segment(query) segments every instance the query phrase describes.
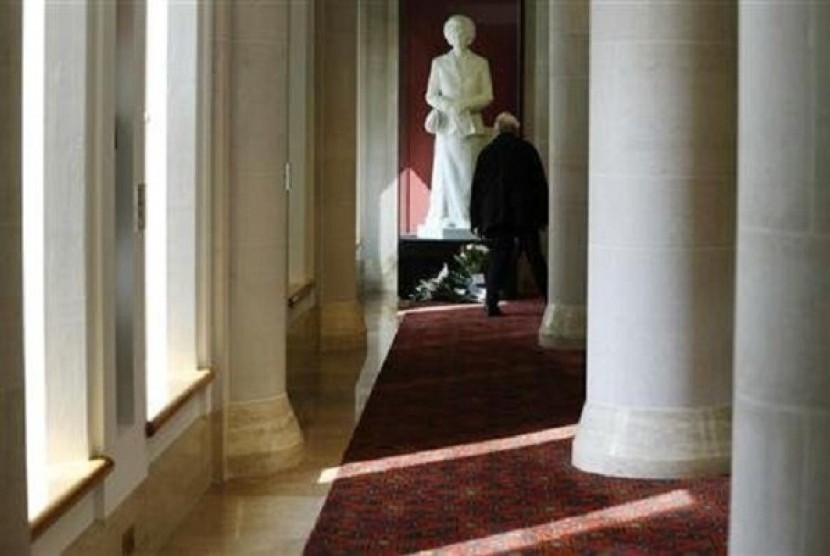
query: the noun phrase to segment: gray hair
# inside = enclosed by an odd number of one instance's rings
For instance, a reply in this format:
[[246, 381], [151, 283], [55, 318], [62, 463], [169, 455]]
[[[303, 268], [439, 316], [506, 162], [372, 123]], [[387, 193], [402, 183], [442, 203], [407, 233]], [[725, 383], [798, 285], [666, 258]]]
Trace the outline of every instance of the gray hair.
[[474, 40], [476, 35], [476, 29], [475, 24], [471, 18], [467, 16], [458, 14], [449, 17], [444, 24], [443, 29], [444, 37], [448, 39], [447, 35], [448, 29], [451, 23], [456, 23], [466, 28], [469, 38], [467, 45], [471, 44]]
[[516, 134], [518, 133], [520, 126], [519, 120], [511, 113], [505, 111], [496, 116], [493, 126], [496, 132], [497, 133], [506, 132]]

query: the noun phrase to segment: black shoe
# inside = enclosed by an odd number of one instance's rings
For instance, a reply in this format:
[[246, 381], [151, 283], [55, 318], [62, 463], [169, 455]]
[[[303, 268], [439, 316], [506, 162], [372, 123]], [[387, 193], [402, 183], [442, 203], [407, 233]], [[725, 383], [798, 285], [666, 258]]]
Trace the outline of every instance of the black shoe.
[[504, 314], [497, 305], [494, 307], [485, 307], [485, 311], [488, 317], [497, 317], [504, 316]]

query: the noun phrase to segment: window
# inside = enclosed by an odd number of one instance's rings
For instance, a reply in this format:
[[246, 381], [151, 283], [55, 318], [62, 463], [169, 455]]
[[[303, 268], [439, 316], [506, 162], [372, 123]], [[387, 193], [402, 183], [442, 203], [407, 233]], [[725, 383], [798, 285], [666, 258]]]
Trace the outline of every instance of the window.
[[152, 419], [177, 395], [193, 381], [198, 368], [197, 343], [197, 207], [200, 170], [199, 90], [199, 2], [169, 2], [165, 0], [147, 0], [146, 104], [147, 116], [145, 158], [146, 194], [145, 267], [147, 414]]
[[[145, 463], [176, 437], [176, 432], [155, 443], [143, 437], [156, 413], [172, 416], [171, 402], [181, 403], [209, 381], [213, 373], [198, 373], [200, 348], [206, 345], [203, 310], [206, 294], [206, 240], [197, 244], [197, 219], [204, 237], [207, 223], [196, 215], [209, 199], [200, 193], [209, 144], [203, 125], [209, 118], [206, 87], [199, 79], [209, 79], [209, 57], [198, 48], [210, 40], [210, 9], [205, 3], [158, 0], [117, 2], [26, 0], [23, 4], [23, 225], [24, 343], [26, 394], [26, 430], [30, 529], [34, 539], [75, 504], [85, 504], [84, 516], [110, 512], [147, 476]], [[59, 552], [71, 540], [66, 526], [48, 538], [44, 552]], [[143, 234], [137, 197], [145, 180], [147, 209]], [[208, 404], [191, 404], [191, 417]], [[102, 481], [115, 468], [110, 480]]]
[[89, 460], [86, 237], [87, 199], [87, 2], [46, 2], [42, 0], [28, 0], [24, 3], [23, 208], [24, 306], [26, 385], [27, 462], [30, 517], [38, 515], [47, 504], [51, 490], [61, 489], [64, 483], [73, 479]]

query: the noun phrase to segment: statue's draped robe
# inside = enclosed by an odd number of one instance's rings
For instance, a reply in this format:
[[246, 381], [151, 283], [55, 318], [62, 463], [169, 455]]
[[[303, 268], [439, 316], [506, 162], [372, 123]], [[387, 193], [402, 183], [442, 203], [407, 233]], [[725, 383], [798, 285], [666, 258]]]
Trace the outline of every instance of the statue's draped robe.
[[436, 132], [429, 208], [425, 225], [427, 229], [455, 228], [470, 229], [469, 208], [471, 184], [476, 159], [485, 141], [485, 130], [480, 111], [492, 102], [493, 96], [489, 64], [486, 59], [468, 50], [458, 54], [451, 52], [435, 58], [432, 62], [426, 96], [427, 103], [440, 113], [441, 126]]

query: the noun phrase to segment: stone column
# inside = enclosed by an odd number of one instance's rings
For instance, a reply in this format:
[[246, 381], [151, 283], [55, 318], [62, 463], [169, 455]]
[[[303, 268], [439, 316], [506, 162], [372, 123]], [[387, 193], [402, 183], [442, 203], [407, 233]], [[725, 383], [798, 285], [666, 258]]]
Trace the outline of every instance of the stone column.
[[730, 540], [730, 552], [737, 555], [830, 554], [830, 318], [830, 88], [830, 3], [780, 0], [761, 2], [744, 1], [740, 3], [739, 192], [738, 250], [735, 340], [735, 415]]
[[21, 2], [2, 2], [0, 6], [0, 455], [0, 491], [4, 493], [0, 500], [0, 554], [28, 554], [30, 549], [27, 513], [25, 418], [24, 403], [25, 399], [22, 296], [22, 230], [21, 107], [22, 53], [21, 49], [22, 23]]
[[549, 3], [550, 33], [550, 57], [549, 88], [550, 104], [549, 145], [550, 223], [548, 235], [548, 262], [549, 268], [548, 303], [539, 332], [539, 344], [544, 347], [565, 348], [584, 348], [586, 325], [588, 159], [589, 55], [589, 0], [565, 0]]
[[319, 258], [318, 283], [321, 306], [321, 346], [324, 351], [365, 346], [366, 330], [361, 307], [357, 297], [356, 240], [357, 98], [357, 28], [358, 21], [357, 0], [319, 0], [315, 5], [316, 28], [317, 98], [317, 152]]
[[618, 476], [661, 478], [728, 472], [730, 459], [734, 256], [735, 250], [736, 4], [735, 0], [655, 2], [626, 2], [598, 0], [591, 3], [589, 227], [587, 370], [587, 396], [573, 450], [573, 465], [586, 471]]
[[288, 10], [286, 2], [235, 2], [231, 16], [230, 34], [229, 141], [229, 261], [230, 269], [229, 298], [230, 375], [226, 449], [226, 474], [231, 477], [267, 474], [298, 463], [302, 453], [302, 436], [286, 392], [286, 335], [287, 289], [286, 196], [283, 179], [288, 147], [287, 140]]

